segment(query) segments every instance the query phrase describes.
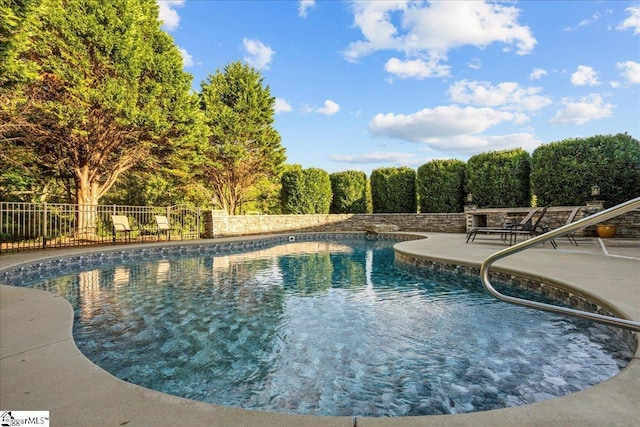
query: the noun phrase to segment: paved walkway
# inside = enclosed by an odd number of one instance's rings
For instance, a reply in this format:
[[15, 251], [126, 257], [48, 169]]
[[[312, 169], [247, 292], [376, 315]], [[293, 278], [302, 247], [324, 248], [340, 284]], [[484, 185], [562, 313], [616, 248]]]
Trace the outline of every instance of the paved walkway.
[[[49, 410], [53, 426], [354, 426], [353, 417], [290, 416], [222, 407], [166, 395], [121, 381], [93, 364], [78, 351], [71, 334], [73, 315], [70, 304], [64, 299], [42, 291], [1, 285], [0, 290], [0, 410]], [[550, 245], [540, 246], [499, 261], [494, 268], [550, 280], [589, 295], [629, 318], [640, 321], [640, 240], [618, 240], [582, 239], [578, 248], [570, 246], [566, 239], [559, 239], [559, 250], [553, 250]], [[640, 351], [636, 356], [620, 374], [598, 385], [574, 394], [530, 405], [469, 414], [402, 418], [357, 418], [357, 426], [610, 426], [640, 426]], [[463, 235], [431, 233], [423, 233], [427, 239], [399, 243], [396, 247], [401, 252], [444, 262], [477, 266], [489, 255], [505, 247], [497, 238], [478, 239], [473, 243], [465, 244]], [[8, 255], [0, 257], [0, 270], [40, 260], [80, 254], [94, 249], [81, 248]], [[179, 245], [200, 244], [204, 241], [170, 242]], [[101, 247], [94, 250], [106, 251], [112, 248]]]

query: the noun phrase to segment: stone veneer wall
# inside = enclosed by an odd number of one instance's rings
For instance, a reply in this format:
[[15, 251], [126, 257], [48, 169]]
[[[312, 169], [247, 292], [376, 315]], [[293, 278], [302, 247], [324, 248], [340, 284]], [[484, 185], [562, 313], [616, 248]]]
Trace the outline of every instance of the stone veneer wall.
[[617, 226], [617, 230], [616, 237], [640, 238], [640, 210], [634, 210], [618, 217], [606, 221], [607, 224], [612, 224]]
[[[495, 208], [477, 209], [474, 207], [466, 207], [465, 209], [467, 230], [476, 225], [478, 219], [473, 217], [481, 216], [487, 223], [482, 225], [498, 227], [505, 222], [517, 222], [523, 219], [531, 208]], [[640, 237], [640, 210], [634, 210], [615, 218], [606, 221], [607, 224], [612, 224], [617, 226], [617, 230], [616, 237], [631, 238], [636, 238]], [[549, 207], [541, 223], [548, 226], [553, 229], [566, 224], [566, 221], [574, 206], [562, 206], [558, 207]], [[576, 221], [597, 212], [602, 208], [593, 210], [586, 206], [583, 205], [573, 221]], [[589, 227], [573, 233], [577, 236], [595, 236], [595, 226]], [[537, 213], [533, 218], [534, 223], [538, 217]]]
[[217, 215], [211, 212], [206, 212], [204, 216], [205, 237], [212, 238], [293, 232], [349, 232], [362, 231], [375, 224], [394, 225], [398, 227], [398, 231], [411, 231], [465, 233], [465, 213], [429, 214], [348, 214], [308, 215]]
[[[484, 215], [487, 226], [498, 226], [506, 221], [518, 221], [525, 217], [530, 208], [505, 208], [483, 209], [465, 208], [465, 213], [437, 214], [433, 213], [419, 214], [345, 214], [311, 215], [239, 215], [231, 216], [209, 211], [204, 213], [204, 238], [211, 238], [294, 232], [347, 232], [362, 231], [375, 224], [394, 225], [401, 231], [464, 233], [473, 225], [473, 215]], [[635, 210], [606, 222], [617, 225], [617, 237], [632, 238], [640, 238], [640, 210]], [[554, 229], [564, 225], [568, 216], [574, 207], [569, 205], [561, 207], [549, 207], [542, 222]], [[578, 235], [595, 236], [595, 226], [573, 233]], [[594, 213], [583, 206], [574, 220], [578, 220]]]

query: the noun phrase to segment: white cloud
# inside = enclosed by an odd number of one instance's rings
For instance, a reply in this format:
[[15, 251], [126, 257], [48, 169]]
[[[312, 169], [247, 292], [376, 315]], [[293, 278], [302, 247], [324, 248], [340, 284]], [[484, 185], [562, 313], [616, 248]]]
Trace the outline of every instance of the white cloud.
[[538, 80], [542, 77], [548, 74], [546, 70], [538, 68], [534, 68], [530, 74], [529, 77], [530, 80]]
[[428, 141], [428, 145], [432, 148], [440, 151], [452, 153], [476, 153], [480, 151], [492, 150], [501, 150], [519, 148], [531, 151], [543, 143], [543, 142], [530, 133], [515, 133], [503, 135], [463, 135], [448, 137], [432, 138]]
[[600, 13], [594, 13], [590, 19], [584, 19], [577, 25], [581, 26], [585, 26], [596, 22], [600, 19], [601, 16]]
[[428, 63], [420, 59], [403, 61], [396, 58], [390, 58], [385, 65], [385, 70], [390, 73], [395, 75], [400, 78], [416, 78], [421, 79], [429, 77], [445, 77], [449, 75], [450, 67], [438, 64], [437, 61], [431, 61]]
[[372, 164], [379, 163], [403, 165], [415, 165], [424, 163], [417, 159], [414, 154], [410, 153], [392, 152], [373, 152], [369, 153], [350, 155], [332, 155], [328, 157], [335, 162], [343, 163], [358, 164]]
[[275, 53], [270, 47], [263, 44], [260, 40], [256, 40], [244, 38], [243, 41], [243, 46], [246, 52], [244, 59], [248, 64], [260, 70], [268, 70], [270, 62], [271, 62]]
[[615, 67], [620, 70], [620, 73], [629, 83], [636, 84], [640, 83], [640, 63], [632, 61], [627, 61], [623, 62], [618, 62]]
[[194, 61], [192, 55], [189, 54], [187, 50], [183, 48], [179, 48], [182, 58], [184, 67], [190, 67], [194, 65]]
[[502, 82], [495, 86], [488, 82], [482, 82], [462, 80], [453, 84], [449, 89], [449, 93], [453, 102], [468, 104], [485, 107], [499, 107], [506, 110], [519, 111], [536, 111], [549, 105], [552, 103], [552, 98], [538, 94], [543, 90], [539, 87], [522, 87], [516, 82]]
[[165, 30], [170, 31], [177, 29], [180, 21], [180, 17], [176, 9], [184, 5], [185, 0], [156, 0], [159, 7], [159, 20], [163, 22], [162, 26]]
[[300, 0], [299, 4], [298, 13], [299, 11], [299, 16], [305, 18], [307, 17], [307, 10], [312, 8], [315, 7], [315, 0]]
[[634, 34], [640, 34], [640, 6], [633, 6], [624, 10], [630, 15], [616, 28], [622, 31], [628, 29], [632, 29]]
[[566, 31], [574, 31], [581, 27], [597, 22], [601, 17], [601, 13], [594, 13], [591, 18], [584, 19], [579, 22], [577, 26], [573, 27], [568, 27], [563, 30]]
[[364, 39], [350, 44], [344, 53], [346, 59], [352, 61], [380, 50], [394, 50], [403, 52], [410, 57], [420, 57], [425, 55], [429, 58], [428, 63], [435, 63], [446, 60], [446, 54], [451, 49], [463, 46], [474, 46], [482, 48], [497, 42], [515, 46], [518, 54], [529, 54], [537, 43], [529, 28], [518, 23], [519, 9], [512, 6], [505, 6], [494, 2], [474, 1], [466, 1], [406, 2], [407, 1], [367, 2], [352, 1], [354, 23], [362, 32]]
[[597, 73], [592, 67], [581, 65], [579, 65], [577, 71], [571, 75], [571, 83], [575, 86], [586, 86], [584, 85], [593, 86], [600, 84], [597, 78]]
[[468, 67], [475, 70], [478, 70], [482, 68], [482, 62], [480, 58], [472, 58], [467, 64]]
[[611, 117], [613, 113], [613, 105], [608, 103], [604, 104], [601, 96], [597, 94], [591, 94], [585, 97], [582, 97], [579, 101], [575, 102], [570, 98], [563, 98], [561, 102], [564, 107], [556, 113], [555, 117], [551, 119], [550, 123], [555, 124], [572, 124], [581, 125], [590, 121], [604, 118]]
[[276, 98], [275, 101], [275, 113], [288, 112], [292, 111], [292, 107], [291, 106], [287, 101], [282, 98]]
[[386, 114], [377, 114], [369, 124], [370, 131], [377, 136], [404, 140], [412, 142], [426, 143], [430, 145], [435, 140], [443, 138], [447, 139], [472, 134], [477, 134], [505, 122], [517, 122], [521, 120], [521, 116], [513, 113], [500, 111], [490, 108], [479, 108], [469, 107], [461, 108], [453, 104], [452, 106], [442, 106], [431, 109], [426, 109], [407, 115], [390, 113]]
[[306, 113], [317, 113], [327, 115], [331, 115], [335, 114], [340, 111], [340, 105], [335, 102], [331, 100], [325, 100], [323, 107], [316, 108], [308, 106], [303, 107], [303, 111]]

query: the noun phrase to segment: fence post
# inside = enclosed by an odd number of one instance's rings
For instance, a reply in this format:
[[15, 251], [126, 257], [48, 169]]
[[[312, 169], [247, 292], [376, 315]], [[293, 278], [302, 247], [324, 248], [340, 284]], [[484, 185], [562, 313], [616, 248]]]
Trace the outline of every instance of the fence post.
[[198, 239], [200, 238], [201, 214], [201, 210], [199, 206], [197, 209], [196, 229], [196, 238]]
[[43, 206], [42, 225], [42, 231], [43, 245], [43, 249], [46, 249], [47, 239], [47, 202], [43, 202]]

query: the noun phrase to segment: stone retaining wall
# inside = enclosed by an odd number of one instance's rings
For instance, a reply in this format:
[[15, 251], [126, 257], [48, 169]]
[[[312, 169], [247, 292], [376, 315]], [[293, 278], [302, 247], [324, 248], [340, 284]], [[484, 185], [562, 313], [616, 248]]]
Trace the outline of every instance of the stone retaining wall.
[[[472, 225], [498, 226], [507, 221], [516, 222], [525, 217], [531, 208], [507, 208], [481, 209], [465, 208], [465, 213], [433, 214], [340, 214], [314, 215], [242, 215], [228, 216], [217, 211], [204, 213], [204, 237], [211, 238], [294, 232], [351, 232], [390, 228], [395, 228], [399, 231], [465, 233]], [[617, 237], [632, 238], [640, 237], [640, 210], [636, 210], [606, 222], [617, 225]], [[541, 223], [555, 229], [565, 224], [573, 206], [549, 207]], [[575, 221], [595, 213], [583, 206], [578, 213]], [[595, 236], [595, 227], [577, 231], [574, 235]], [[484, 224], [474, 224], [474, 220], [483, 219]]]
[[[467, 230], [474, 226], [481, 226], [498, 227], [505, 222], [518, 222], [525, 217], [531, 208], [496, 208], [478, 209], [466, 207], [465, 209]], [[640, 237], [640, 210], [635, 210], [606, 221], [606, 224], [617, 225], [617, 230], [616, 237], [629, 238], [636, 238]], [[574, 206], [561, 206], [559, 207], [549, 207], [546, 212], [541, 224], [548, 226], [552, 229], [565, 225], [566, 221]], [[578, 220], [602, 210], [602, 207], [581, 206], [574, 220]], [[595, 236], [595, 226], [591, 226], [573, 233], [575, 236]], [[538, 215], [533, 216], [533, 222], [537, 221]]]
[[208, 212], [204, 215], [205, 237], [211, 238], [293, 232], [348, 232], [363, 231], [369, 229], [374, 225], [396, 226], [399, 231], [445, 232], [458, 233], [465, 233], [465, 213], [433, 214], [340, 214], [318, 215], [237, 215], [233, 216], [219, 215]]

